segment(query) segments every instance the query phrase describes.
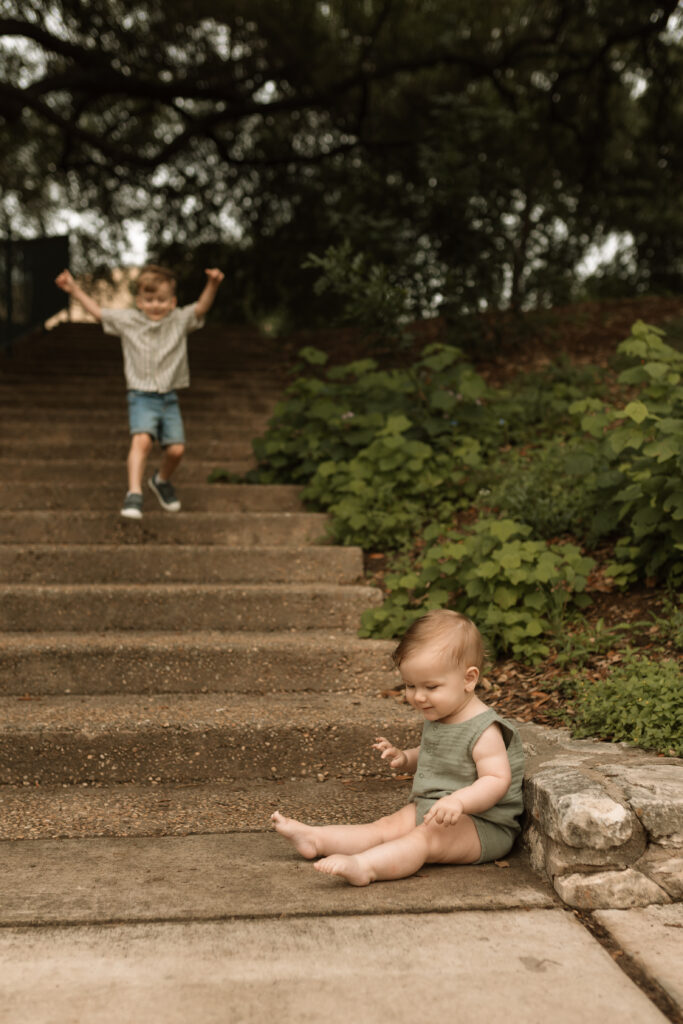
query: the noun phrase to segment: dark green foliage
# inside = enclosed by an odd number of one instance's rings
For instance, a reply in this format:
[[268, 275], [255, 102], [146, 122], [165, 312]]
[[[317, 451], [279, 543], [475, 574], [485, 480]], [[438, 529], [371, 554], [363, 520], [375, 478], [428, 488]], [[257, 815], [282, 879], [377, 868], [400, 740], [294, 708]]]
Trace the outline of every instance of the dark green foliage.
[[576, 737], [593, 736], [614, 741], [625, 741], [669, 755], [683, 756], [683, 675], [679, 664], [673, 661], [654, 661], [647, 658], [632, 656], [623, 663], [613, 668], [606, 679], [588, 679], [577, 677], [571, 720], [572, 731]]
[[552, 544], [532, 538], [531, 527], [510, 520], [482, 517], [470, 527], [462, 528], [434, 525], [424, 531], [425, 548], [410, 571], [390, 573], [385, 580], [390, 596], [384, 606], [364, 613], [361, 635], [393, 636], [402, 633], [414, 618], [428, 609], [449, 606], [465, 613], [476, 621], [493, 653], [512, 649], [518, 656], [534, 660], [550, 652], [545, 637], [560, 626], [567, 608], [583, 608], [591, 602], [584, 592], [588, 575], [596, 564], [573, 544]]
[[[328, 370], [323, 376], [300, 378], [287, 390], [286, 397], [276, 408], [265, 437], [254, 442], [259, 464], [258, 479], [263, 482], [310, 480], [318, 467], [329, 461], [342, 462], [352, 458], [383, 434], [391, 420], [390, 434], [400, 434], [405, 441], [420, 441], [438, 451], [450, 450], [455, 438], [477, 436], [478, 445], [495, 446], [503, 436], [496, 412], [489, 402], [493, 396], [482, 379], [452, 346], [433, 345], [426, 347], [419, 362], [406, 369], [380, 370], [375, 360], [367, 359]], [[299, 354], [310, 364], [325, 365], [326, 356], [314, 349], [306, 349]], [[392, 472], [386, 457], [377, 451], [378, 469]]]
[[489, 493], [481, 493], [479, 501], [507, 516], [529, 525], [537, 536], [548, 539], [567, 534], [584, 540], [588, 538], [596, 507], [596, 493], [609, 468], [602, 457], [598, 445], [590, 439], [572, 438], [568, 440], [550, 440], [535, 446], [524, 446], [522, 451], [511, 451], [491, 465], [492, 484]]
[[155, 256], [204, 268], [202, 253], [214, 245], [235, 289], [219, 299], [232, 316], [310, 326], [346, 316], [347, 299], [313, 293], [314, 274], [301, 267], [308, 254], [349, 245], [367, 268], [382, 268], [370, 286], [393, 299], [403, 290], [413, 315], [442, 304], [459, 314], [494, 308], [526, 309], [564, 302], [577, 291], [577, 270], [586, 254], [616, 231], [621, 239], [617, 258], [587, 284], [593, 293], [678, 292], [681, 285], [681, 163], [672, 141], [681, 137], [681, 55], [676, 0], [571, 4], [554, 0], [507, 0], [492, 5], [473, 0], [220, 0], [153, 0], [131, 5], [118, 0], [4, 0], [0, 44], [0, 216], [19, 233], [42, 232], [66, 208], [84, 214], [79, 231], [111, 261], [125, 251], [128, 224], [144, 223]]
[[665, 343], [660, 330], [639, 322], [634, 325], [631, 336], [620, 345], [618, 351], [632, 365], [620, 374], [620, 384], [637, 390], [637, 396], [622, 408], [611, 408], [599, 400], [583, 400], [574, 404], [573, 410], [581, 419], [581, 427], [599, 443], [603, 458], [609, 462], [612, 472], [599, 479], [595, 494], [594, 536], [617, 535], [614, 561], [607, 569], [620, 583], [655, 577], [677, 586], [683, 579], [683, 354]]

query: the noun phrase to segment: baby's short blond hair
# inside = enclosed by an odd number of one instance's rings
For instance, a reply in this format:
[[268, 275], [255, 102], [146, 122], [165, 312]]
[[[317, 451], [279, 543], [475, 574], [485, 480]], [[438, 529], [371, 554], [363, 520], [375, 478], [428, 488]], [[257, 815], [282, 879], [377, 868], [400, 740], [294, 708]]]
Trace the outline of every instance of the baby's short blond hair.
[[168, 268], [153, 264], [148, 264], [141, 268], [136, 281], [136, 291], [149, 290], [155, 290], [161, 285], [167, 285], [171, 290], [174, 295], [176, 291], [177, 278], [174, 272]]
[[447, 609], [432, 610], [415, 621], [402, 638], [392, 656], [395, 665], [399, 668], [403, 660], [413, 654], [419, 648], [431, 646], [437, 656], [445, 656], [451, 665], [467, 667], [474, 666], [481, 671], [483, 667], [485, 652], [483, 639], [476, 625], [466, 615]]

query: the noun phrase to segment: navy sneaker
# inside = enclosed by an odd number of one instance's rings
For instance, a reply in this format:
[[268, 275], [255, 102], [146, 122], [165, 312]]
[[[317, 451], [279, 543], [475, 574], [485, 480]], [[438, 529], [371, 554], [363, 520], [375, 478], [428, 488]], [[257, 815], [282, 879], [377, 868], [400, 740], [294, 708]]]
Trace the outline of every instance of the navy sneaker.
[[178, 512], [181, 508], [181, 504], [177, 497], [174, 487], [169, 481], [163, 482], [159, 481], [157, 472], [147, 481], [150, 488], [156, 496], [162, 508], [167, 511], [172, 512]]
[[130, 519], [141, 520], [143, 513], [143, 494], [130, 492], [127, 493], [122, 507], [120, 513], [122, 517]]

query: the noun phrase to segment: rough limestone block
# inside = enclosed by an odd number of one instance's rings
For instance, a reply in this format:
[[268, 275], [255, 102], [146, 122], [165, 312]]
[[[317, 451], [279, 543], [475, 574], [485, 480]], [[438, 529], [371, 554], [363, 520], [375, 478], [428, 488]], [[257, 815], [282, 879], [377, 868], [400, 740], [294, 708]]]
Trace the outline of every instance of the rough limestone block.
[[673, 764], [656, 764], [631, 767], [609, 764], [598, 766], [597, 770], [619, 786], [628, 802], [653, 840], [661, 845], [683, 848], [683, 765]]
[[524, 841], [528, 850], [530, 862], [532, 869], [542, 874], [546, 874], [546, 863], [545, 838], [538, 830], [535, 825], [531, 824], [525, 831], [524, 836]]
[[645, 854], [633, 866], [649, 877], [668, 893], [674, 900], [683, 901], [683, 855], [671, 855], [671, 851], [661, 847], [649, 846]]
[[623, 871], [608, 871], [589, 874], [576, 873], [556, 877], [553, 884], [558, 894], [569, 906], [580, 909], [624, 909], [671, 902], [662, 888], [640, 872], [630, 868]]
[[623, 869], [633, 866], [644, 853], [646, 849], [646, 837], [642, 827], [637, 827], [632, 836], [626, 843], [604, 849], [597, 849], [588, 847], [576, 848], [547, 837], [545, 843], [546, 872], [551, 880], [556, 876], [574, 872], [593, 871], [599, 868]]
[[637, 820], [631, 811], [612, 799], [601, 784], [579, 770], [563, 767], [549, 767], [538, 772], [526, 782], [525, 799], [527, 810], [536, 822], [541, 832], [560, 842], [576, 848], [605, 849], [625, 844], [637, 829]]

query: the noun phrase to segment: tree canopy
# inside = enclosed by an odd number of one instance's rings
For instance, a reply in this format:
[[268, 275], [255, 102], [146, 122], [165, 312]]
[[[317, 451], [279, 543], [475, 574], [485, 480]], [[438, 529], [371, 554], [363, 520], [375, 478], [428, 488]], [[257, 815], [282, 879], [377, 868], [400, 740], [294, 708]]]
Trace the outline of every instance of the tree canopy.
[[312, 272], [300, 270], [307, 253], [346, 243], [405, 283], [414, 310], [432, 308], [442, 297], [454, 310], [541, 305], [568, 299], [575, 289], [576, 268], [593, 247], [615, 232], [624, 239], [612, 265], [594, 286], [615, 290], [678, 290], [683, 276], [681, 179], [682, 65], [676, 0], [501, 0], [487, 5], [471, 0], [122, 0], [0, 0], [0, 212], [18, 231], [49, 226], [51, 212], [66, 207], [87, 214], [84, 232], [112, 259], [131, 221], [143, 222], [156, 254], [194, 264], [200, 255], [214, 255], [235, 278], [233, 315], [282, 307], [299, 320], [330, 309], [330, 296], [311, 297]]

